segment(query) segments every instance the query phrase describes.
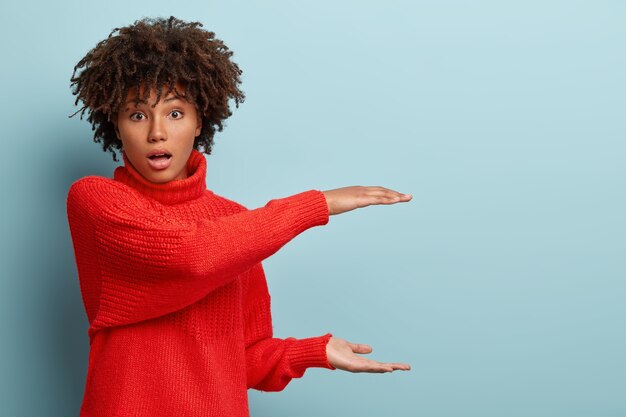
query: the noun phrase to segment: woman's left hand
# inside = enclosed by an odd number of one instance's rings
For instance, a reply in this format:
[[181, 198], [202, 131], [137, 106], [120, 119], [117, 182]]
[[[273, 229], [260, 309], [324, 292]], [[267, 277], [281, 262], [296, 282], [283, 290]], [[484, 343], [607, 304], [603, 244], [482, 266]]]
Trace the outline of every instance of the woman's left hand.
[[330, 364], [335, 368], [351, 372], [362, 372], [379, 373], [392, 372], [395, 370], [411, 370], [410, 365], [401, 363], [382, 363], [359, 356], [356, 354], [367, 354], [372, 352], [371, 346], [364, 344], [356, 344], [333, 336], [329, 340], [326, 347], [327, 358]]

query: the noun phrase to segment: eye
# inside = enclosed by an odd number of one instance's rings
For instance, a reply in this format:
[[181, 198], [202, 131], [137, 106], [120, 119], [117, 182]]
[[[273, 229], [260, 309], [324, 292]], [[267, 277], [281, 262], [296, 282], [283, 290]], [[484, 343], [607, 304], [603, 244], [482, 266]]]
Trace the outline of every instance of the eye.
[[130, 119], [133, 120], [138, 121], [143, 119], [144, 115], [141, 113], [137, 112], [130, 115]]
[[174, 119], [177, 119], [182, 118], [183, 114], [181, 111], [177, 110], [173, 110], [170, 114]]

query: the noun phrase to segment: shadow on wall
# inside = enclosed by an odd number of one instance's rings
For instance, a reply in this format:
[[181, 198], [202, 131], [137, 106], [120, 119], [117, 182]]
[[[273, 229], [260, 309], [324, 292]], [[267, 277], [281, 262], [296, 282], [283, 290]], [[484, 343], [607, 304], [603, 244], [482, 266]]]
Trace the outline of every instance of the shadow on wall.
[[[89, 354], [88, 321], [83, 306], [66, 211], [66, 196], [72, 183], [83, 176], [96, 175], [111, 177], [115, 166], [110, 154], [102, 151], [100, 144], [93, 143], [90, 132], [67, 132], [67, 126], [60, 126], [56, 129], [46, 126], [49, 132], [66, 132], [50, 139], [65, 146], [46, 146], [45, 155], [28, 155], [33, 163], [29, 166], [31, 178], [37, 178], [36, 192], [32, 192], [34, 186], [26, 184], [17, 191], [17, 198], [24, 201], [24, 207], [30, 211], [21, 215], [29, 219], [28, 226], [22, 228], [21, 239], [14, 244], [21, 246], [14, 249], [18, 258], [14, 260], [21, 270], [22, 277], [15, 279], [17, 317], [26, 318], [26, 322], [16, 327], [17, 339], [15, 357], [29, 358], [29, 362], [16, 369], [15, 388], [20, 393], [36, 392], [38, 397], [36, 401], [28, 402], [16, 401], [16, 411], [7, 415], [69, 416], [78, 414], [83, 395]], [[75, 144], [69, 150], [67, 143]]]

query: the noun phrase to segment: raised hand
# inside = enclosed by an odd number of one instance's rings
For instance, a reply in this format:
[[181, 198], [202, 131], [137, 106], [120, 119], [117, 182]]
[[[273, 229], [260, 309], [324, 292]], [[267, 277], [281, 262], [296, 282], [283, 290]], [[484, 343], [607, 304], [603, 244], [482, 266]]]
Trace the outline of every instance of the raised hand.
[[379, 186], [350, 186], [331, 190], [323, 191], [328, 205], [330, 215], [340, 214], [355, 209], [377, 204], [393, 204], [401, 202], [407, 202], [412, 199], [412, 195], [408, 194], [404, 194]]
[[335, 368], [351, 372], [360, 372], [379, 373], [392, 372], [395, 370], [411, 370], [410, 365], [401, 363], [383, 363], [371, 360], [356, 354], [367, 354], [372, 352], [372, 348], [368, 345], [351, 343], [343, 339], [337, 338], [333, 336], [329, 340], [326, 347], [327, 358], [330, 364]]

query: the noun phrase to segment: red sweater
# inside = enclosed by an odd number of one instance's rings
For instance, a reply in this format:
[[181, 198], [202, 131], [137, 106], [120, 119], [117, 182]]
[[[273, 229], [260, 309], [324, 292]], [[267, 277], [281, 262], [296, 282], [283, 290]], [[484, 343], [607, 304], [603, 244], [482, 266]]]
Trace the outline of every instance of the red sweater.
[[85, 391], [80, 413], [80, 417], [166, 417], [249, 416], [247, 388], [279, 392], [294, 378], [300, 378], [308, 367], [335, 369], [326, 358], [326, 345], [332, 334], [302, 339], [273, 337], [268, 289], [261, 262], [305, 230], [328, 223], [330, 214], [322, 191], [312, 190], [269, 201], [265, 206], [252, 210], [206, 189], [206, 161], [203, 154], [193, 149], [187, 165], [188, 178], [157, 185], [148, 181], [132, 167], [123, 153], [125, 165], [115, 168], [113, 179], [88, 175], [73, 183], [67, 197], [67, 211], [83, 302], [89, 322], [90, 349]]

